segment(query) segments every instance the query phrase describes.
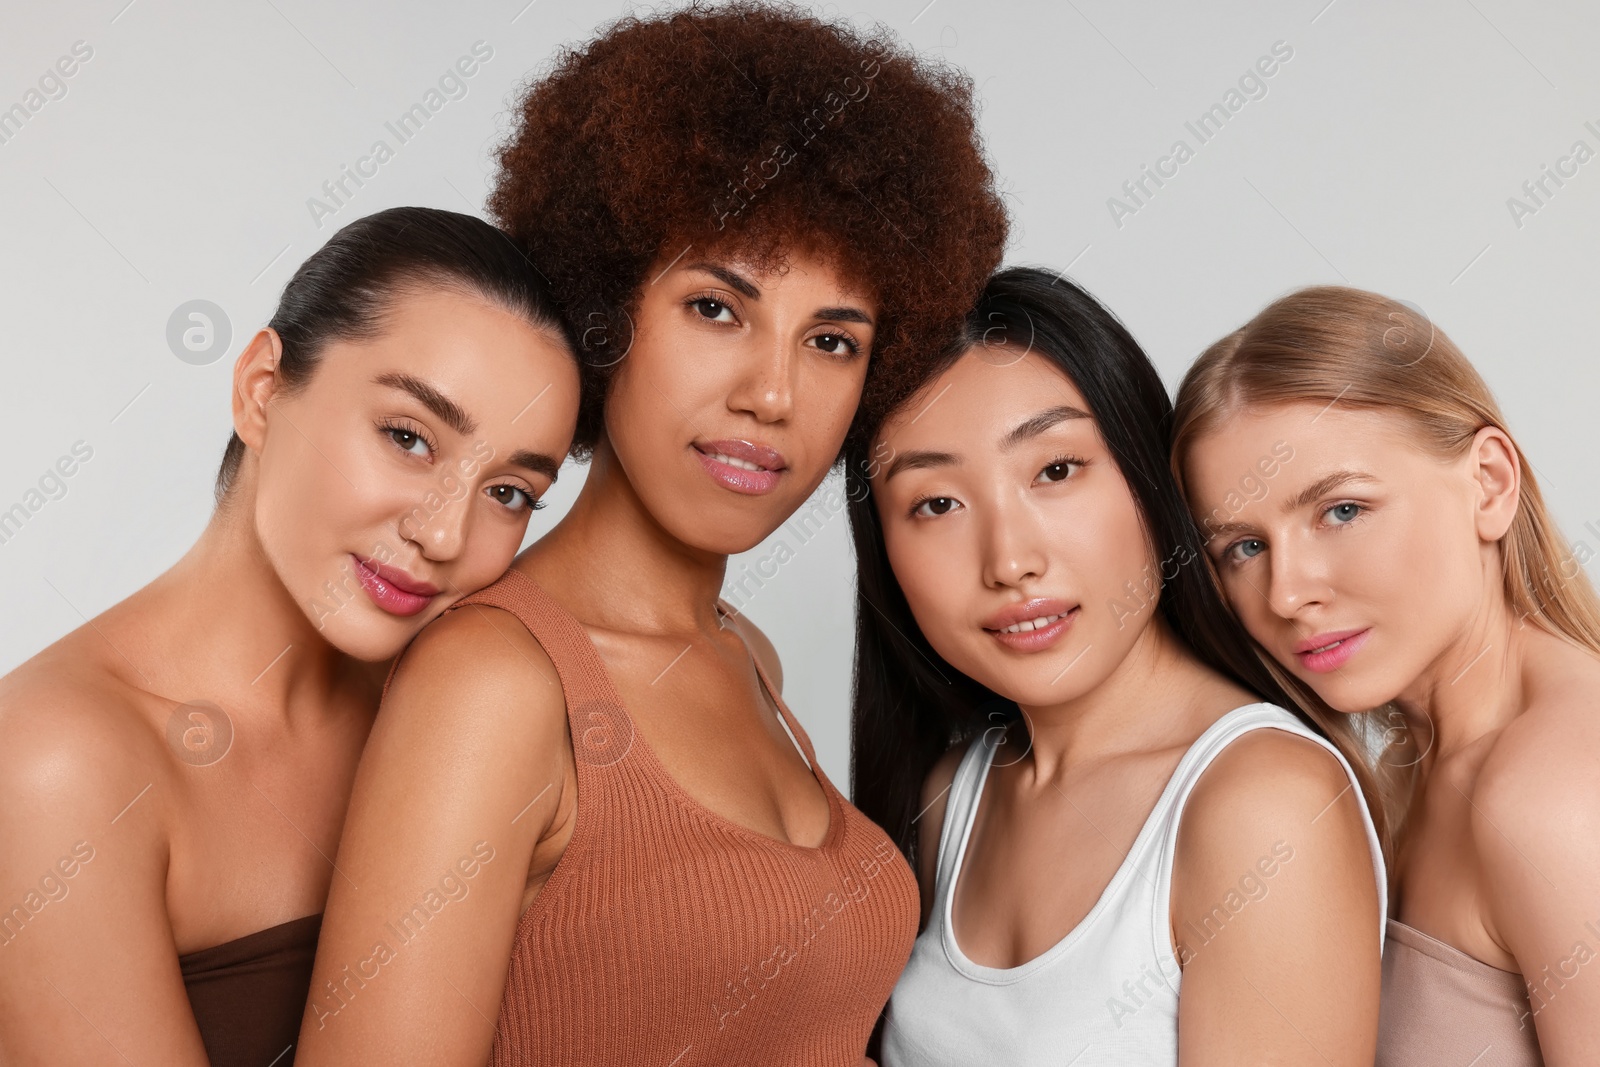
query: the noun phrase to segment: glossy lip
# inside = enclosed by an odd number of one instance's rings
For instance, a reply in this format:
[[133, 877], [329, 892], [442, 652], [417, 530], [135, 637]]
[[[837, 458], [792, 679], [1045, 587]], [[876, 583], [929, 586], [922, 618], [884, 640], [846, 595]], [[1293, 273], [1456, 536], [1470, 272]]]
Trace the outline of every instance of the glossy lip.
[[[1079, 612], [1079, 605], [1070, 605], [1060, 599], [1040, 597], [1011, 605], [995, 613], [983, 622], [983, 628], [1001, 644], [1015, 651], [1028, 652], [1041, 651], [1053, 645], [1064, 636], [1071, 627]], [[1061, 615], [1055, 621], [1041, 628], [1013, 633], [1004, 632], [1004, 628], [1016, 623], [1047, 615]]]
[[355, 572], [363, 588], [376, 605], [388, 613], [401, 616], [414, 615], [426, 608], [440, 590], [429, 583], [416, 579], [403, 570], [387, 566], [351, 553], [350, 557], [355, 565]]
[[[1366, 641], [1371, 628], [1359, 628], [1324, 632], [1298, 642], [1294, 647], [1294, 653], [1304, 668], [1315, 673], [1326, 673], [1338, 669], [1350, 660]], [[1311, 651], [1334, 643], [1333, 647], [1319, 652]]]
[[[787, 467], [783, 455], [775, 449], [761, 443], [738, 439], [719, 439], [691, 441], [691, 447], [699, 461], [713, 480], [724, 487], [743, 494], [757, 495], [769, 492], [776, 487]], [[712, 457], [717, 453], [756, 464], [763, 469], [753, 471], [727, 464]]]

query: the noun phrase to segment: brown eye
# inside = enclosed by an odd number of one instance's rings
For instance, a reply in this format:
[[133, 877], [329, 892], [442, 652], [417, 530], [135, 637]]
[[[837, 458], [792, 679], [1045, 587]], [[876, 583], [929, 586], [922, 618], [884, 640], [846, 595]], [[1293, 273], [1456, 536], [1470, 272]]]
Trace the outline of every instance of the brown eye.
[[923, 513], [936, 516], [948, 513], [956, 503], [952, 498], [938, 497], [924, 500], [918, 503], [913, 509], [913, 514]]
[[846, 355], [853, 356], [859, 353], [860, 349], [858, 344], [851, 338], [842, 334], [821, 334], [811, 339], [820, 350], [835, 355]]
[[427, 456], [430, 451], [426, 441], [418, 434], [400, 427], [389, 427], [384, 430], [394, 443], [404, 451], [417, 456]]
[[542, 502], [536, 500], [525, 490], [518, 486], [506, 484], [489, 487], [487, 491], [492, 498], [512, 511], [536, 510], [544, 506]]
[[702, 317], [714, 321], [732, 321], [731, 310], [725, 303], [709, 298], [700, 298], [693, 301], [692, 305]]

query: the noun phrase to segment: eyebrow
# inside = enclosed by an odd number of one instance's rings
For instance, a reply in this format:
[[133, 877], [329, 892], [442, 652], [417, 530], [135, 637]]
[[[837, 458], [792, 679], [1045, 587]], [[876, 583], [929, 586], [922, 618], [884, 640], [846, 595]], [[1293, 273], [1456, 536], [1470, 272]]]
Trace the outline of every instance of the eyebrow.
[[1352, 469], [1341, 469], [1332, 472], [1307, 486], [1300, 492], [1286, 501], [1281, 510], [1286, 512], [1296, 510], [1324, 495], [1336, 487], [1353, 481], [1376, 482], [1376, 478], [1370, 474]]
[[[749, 299], [759, 301], [761, 297], [758, 289], [746, 279], [730, 269], [708, 262], [697, 262], [686, 266], [686, 270], [699, 270], [715, 276], [725, 284]], [[813, 316], [817, 319], [873, 325], [873, 319], [867, 313], [856, 307], [842, 305], [819, 308]]]
[[477, 424], [464, 409], [435, 387], [424, 381], [411, 375], [399, 372], [388, 372], [374, 377], [373, 383], [401, 390], [412, 396], [436, 416], [462, 436], [470, 436], [477, 428]]
[[897, 454], [889, 466], [884, 476], [885, 483], [902, 471], [917, 469], [928, 469], [944, 466], [959, 464], [959, 457], [951, 453], [926, 450], [914, 450]]
[[1066, 421], [1092, 418], [1088, 413], [1072, 405], [1061, 405], [1034, 415], [1017, 426], [1001, 439], [1000, 446], [1002, 450], [1008, 450], [1025, 441], [1041, 434], [1054, 426]]
[[[1368, 473], [1351, 469], [1341, 469], [1332, 472], [1312, 483], [1284, 502], [1279, 511], [1285, 513], [1296, 511], [1339, 486], [1352, 482], [1363, 482], [1376, 483], [1378, 479]], [[1258, 528], [1253, 524], [1233, 522], [1213, 524], [1203, 518], [1199, 524], [1204, 532], [1210, 533], [1210, 538], [1238, 532], [1252, 532]]]
[[[1038, 436], [1054, 426], [1066, 421], [1093, 418], [1088, 413], [1072, 405], [1061, 405], [1029, 417], [1000, 439], [1000, 449], [1008, 450], [1025, 441]], [[915, 450], [899, 454], [890, 464], [884, 476], [885, 483], [901, 471], [915, 469], [926, 469], [959, 464], [960, 458], [955, 454], [930, 450]]]
[[509, 459], [510, 463], [530, 471], [548, 477], [553, 485], [557, 479], [561, 460], [549, 455], [528, 450], [519, 450], [512, 453]]
[[760, 300], [760, 292], [752, 283], [733, 271], [715, 264], [704, 262], [689, 264], [685, 269], [702, 271], [711, 274], [733, 289], [751, 300]]

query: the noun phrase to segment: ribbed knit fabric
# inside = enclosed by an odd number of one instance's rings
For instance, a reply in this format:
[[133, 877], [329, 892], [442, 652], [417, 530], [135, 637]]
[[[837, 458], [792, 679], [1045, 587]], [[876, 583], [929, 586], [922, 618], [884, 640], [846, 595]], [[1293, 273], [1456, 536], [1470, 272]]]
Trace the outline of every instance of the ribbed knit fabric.
[[492, 1067], [556, 1064], [685, 1067], [701, 1063], [858, 1067], [872, 1028], [910, 954], [919, 914], [916, 878], [884, 832], [844, 798], [818, 766], [811, 743], [754, 656], [755, 667], [829, 800], [829, 829], [818, 848], [792, 845], [740, 826], [702, 806], [674, 781], [638, 734], [584, 628], [532, 579], [514, 569], [497, 582], [454, 606], [481, 604], [505, 609], [522, 621], [556, 665], [567, 706], [578, 780], [576, 826], [559, 864], [518, 923], [490, 1061]]

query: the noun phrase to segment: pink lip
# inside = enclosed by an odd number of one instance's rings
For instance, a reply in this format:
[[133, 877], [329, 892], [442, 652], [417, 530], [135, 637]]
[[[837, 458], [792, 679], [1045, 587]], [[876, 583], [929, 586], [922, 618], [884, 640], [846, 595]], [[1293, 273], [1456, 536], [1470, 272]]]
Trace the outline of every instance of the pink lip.
[[[753, 495], [769, 492], [777, 486], [786, 467], [784, 457], [776, 450], [759, 443], [733, 439], [721, 439], [709, 441], [695, 441], [691, 446], [701, 464], [717, 483], [737, 492]], [[713, 458], [714, 452], [755, 464], [763, 469], [754, 471], [731, 465]]]
[[[1365, 642], [1371, 628], [1359, 629], [1326, 632], [1298, 642], [1294, 649], [1295, 655], [1306, 669], [1315, 673], [1326, 673], [1339, 669], [1352, 658]], [[1335, 646], [1322, 651], [1311, 651], [1330, 644]]]
[[410, 616], [422, 611], [440, 591], [437, 587], [414, 578], [402, 570], [385, 566], [352, 554], [351, 558], [355, 564], [355, 572], [364, 589], [377, 606], [393, 615]]
[[[1054, 598], [1034, 598], [1019, 604], [1010, 606], [990, 616], [983, 624], [983, 628], [1002, 644], [1015, 651], [1026, 652], [1041, 651], [1054, 645], [1069, 630], [1079, 611], [1079, 607]], [[1047, 615], [1062, 616], [1042, 628], [1012, 633], [1005, 632], [1005, 627]]]

